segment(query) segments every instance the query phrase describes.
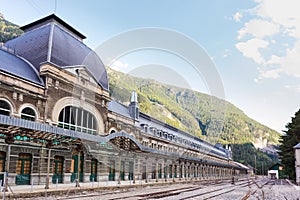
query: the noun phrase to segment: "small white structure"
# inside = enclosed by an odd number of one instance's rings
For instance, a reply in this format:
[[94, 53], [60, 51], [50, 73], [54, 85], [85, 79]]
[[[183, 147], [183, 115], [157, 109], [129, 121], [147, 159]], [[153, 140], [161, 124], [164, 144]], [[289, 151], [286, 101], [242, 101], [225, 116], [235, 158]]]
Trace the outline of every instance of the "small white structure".
[[281, 177], [282, 173], [283, 167], [280, 163], [277, 163], [275, 164], [268, 169], [268, 177], [272, 179], [279, 179]]
[[279, 178], [278, 171], [279, 170], [268, 170], [268, 178], [274, 179], [278, 179]]
[[295, 160], [296, 158], [295, 164], [296, 180], [296, 184], [299, 185], [300, 185], [300, 143], [298, 143], [295, 147], [294, 145], [295, 153]]

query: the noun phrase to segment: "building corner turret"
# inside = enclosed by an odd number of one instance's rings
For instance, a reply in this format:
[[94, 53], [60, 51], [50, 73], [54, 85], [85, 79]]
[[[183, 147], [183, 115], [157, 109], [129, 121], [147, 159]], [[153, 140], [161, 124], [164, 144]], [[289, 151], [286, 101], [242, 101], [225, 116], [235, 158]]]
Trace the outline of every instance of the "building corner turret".
[[133, 91], [132, 93], [130, 102], [129, 107], [129, 112], [130, 116], [136, 120], [140, 119], [139, 118], [139, 108], [138, 104], [137, 95], [136, 91]]

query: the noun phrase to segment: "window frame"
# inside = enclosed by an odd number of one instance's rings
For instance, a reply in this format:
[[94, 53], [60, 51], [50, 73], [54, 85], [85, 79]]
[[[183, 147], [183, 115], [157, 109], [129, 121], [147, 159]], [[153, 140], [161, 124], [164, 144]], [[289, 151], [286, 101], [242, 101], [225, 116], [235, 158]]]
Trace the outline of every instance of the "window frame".
[[70, 105], [63, 107], [59, 113], [58, 122], [58, 126], [67, 129], [82, 132], [92, 134], [96, 134], [98, 130], [98, 124], [95, 115], [86, 110], [85, 109]]
[[[25, 106], [27, 107], [22, 108], [21, 113], [21, 119], [23, 119], [31, 121], [36, 121], [37, 117], [37, 113], [36, 113], [35, 109], [31, 108], [33, 107]], [[24, 113], [22, 112], [26, 109], [30, 109], [34, 114], [35, 115], [26, 114], [28, 113]], [[23, 118], [23, 116], [25, 117], [27, 118]], [[27, 119], [30, 118], [32, 119]]]
[[[12, 106], [9, 101], [8, 101], [5, 99], [0, 99], [0, 103], [1, 101], [5, 103], [3, 104], [7, 104], [9, 106], [9, 110], [5, 108], [0, 107], [0, 112], [8, 112], [8, 115], [5, 116], [10, 116], [12, 111]], [[4, 115], [6, 114], [2, 114], [0, 115]]]

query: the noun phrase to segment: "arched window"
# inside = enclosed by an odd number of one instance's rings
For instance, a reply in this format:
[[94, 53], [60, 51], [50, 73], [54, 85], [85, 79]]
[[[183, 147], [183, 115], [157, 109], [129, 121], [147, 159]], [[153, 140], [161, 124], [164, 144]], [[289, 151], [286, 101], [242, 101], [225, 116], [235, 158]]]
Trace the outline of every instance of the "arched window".
[[9, 116], [11, 111], [11, 107], [10, 107], [9, 103], [3, 100], [0, 100], [0, 113], [1, 115], [5, 115]]
[[21, 119], [23, 119], [31, 121], [35, 121], [36, 117], [36, 113], [35, 112], [32, 108], [28, 107], [27, 107], [23, 109], [21, 113]]
[[83, 132], [85, 133], [96, 134], [97, 130], [97, 124], [96, 119], [93, 114], [81, 108], [79, 108], [72, 106], [67, 106], [60, 112], [58, 122], [59, 120], [59, 125], [57, 126], [67, 129]]

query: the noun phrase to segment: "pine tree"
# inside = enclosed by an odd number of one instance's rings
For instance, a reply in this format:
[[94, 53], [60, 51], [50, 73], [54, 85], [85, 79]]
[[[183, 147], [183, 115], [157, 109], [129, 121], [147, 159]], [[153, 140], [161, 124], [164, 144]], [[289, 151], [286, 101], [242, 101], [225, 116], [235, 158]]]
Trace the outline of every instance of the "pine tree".
[[292, 148], [300, 142], [300, 109], [299, 111], [295, 113], [295, 117], [292, 117], [292, 121], [286, 125], [287, 130], [285, 131], [285, 135], [281, 136], [281, 142], [279, 155], [281, 159], [284, 166], [284, 173], [290, 177], [288, 178], [295, 179], [295, 161], [294, 148]]

